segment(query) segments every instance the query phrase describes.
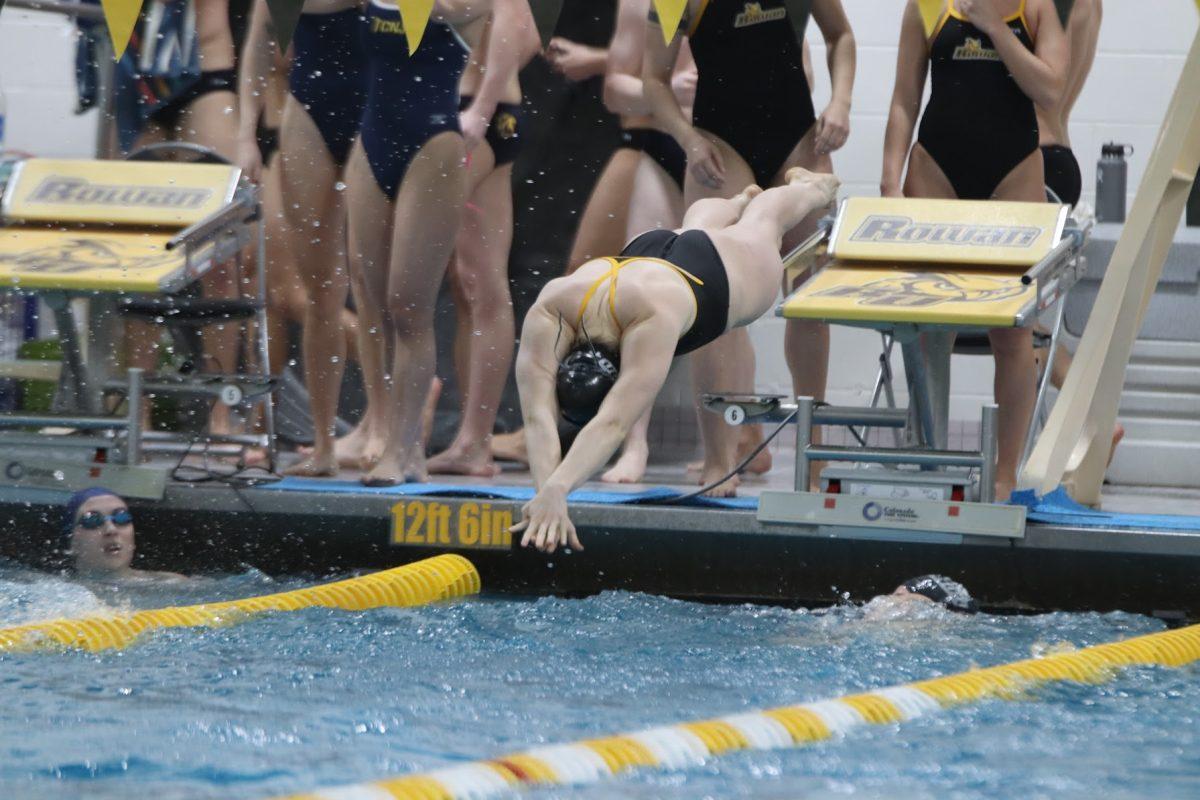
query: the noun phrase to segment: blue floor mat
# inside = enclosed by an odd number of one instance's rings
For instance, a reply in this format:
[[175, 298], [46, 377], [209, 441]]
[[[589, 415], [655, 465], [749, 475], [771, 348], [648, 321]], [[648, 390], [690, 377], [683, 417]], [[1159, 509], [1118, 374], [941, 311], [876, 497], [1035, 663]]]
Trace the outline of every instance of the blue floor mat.
[[1129, 529], [1160, 531], [1200, 532], [1200, 516], [1107, 513], [1084, 506], [1074, 501], [1062, 487], [1038, 499], [1031, 489], [1015, 492], [1010, 502], [1028, 507], [1027, 520], [1036, 523], [1088, 528]]
[[[339, 493], [344, 494], [398, 496], [434, 496], [527, 501], [533, 497], [533, 489], [528, 487], [467, 485], [459, 484], [412, 483], [389, 487], [367, 487], [356, 481], [287, 477], [279, 481], [264, 485], [259, 488], [285, 491]], [[569, 496], [570, 502], [614, 505], [656, 505], [677, 497], [683, 493], [665, 486], [636, 492], [578, 490]], [[680, 505], [696, 508], [713, 508], [747, 510], [756, 510], [759, 502], [753, 497], [729, 498], [694, 498]]]

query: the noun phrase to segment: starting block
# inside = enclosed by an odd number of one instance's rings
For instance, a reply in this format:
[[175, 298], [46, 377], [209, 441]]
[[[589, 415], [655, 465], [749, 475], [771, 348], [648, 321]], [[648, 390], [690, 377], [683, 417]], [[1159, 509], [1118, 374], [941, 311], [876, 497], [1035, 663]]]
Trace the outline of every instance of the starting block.
[[[64, 353], [52, 415], [0, 414], [0, 428], [58, 427], [100, 435], [55, 439], [77, 439], [80, 447], [115, 449], [127, 466], [138, 463], [143, 441], [161, 436], [140, 431], [141, 394], [188, 394], [238, 402], [269, 397], [272, 386], [266, 352], [262, 223], [256, 190], [234, 166], [222, 163], [30, 159], [18, 162], [4, 185], [0, 208], [0, 290], [37, 294], [54, 313]], [[257, 319], [256, 374], [142, 375], [140, 370], [130, 370], [128, 377], [115, 375], [112, 365], [122, 316], [187, 319], [195, 318]], [[250, 300], [207, 300], [188, 297], [186, 291], [217, 264], [235, 261], [240, 271], [246, 252], [253, 253], [258, 296]], [[241, 445], [256, 444], [273, 451], [273, 421], [266, 401], [267, 435], [236, 437]], [[106, 413], [104, 396], [113, 393], [127, 397], [128, 412], [119, 416]], [[29, 447], [38, 435], [10, 434], [11, 443]]]
[[[759, 514], [765, 522], [792, 522], [836, 528], [874, 528], [905, 535], [920, 533], [1020, 537], [1024, 529], [1024, 508], [993, 505], [996, 446], [995, 406], [982, 409], [980, 449], [954, 452], [948, 446], [950, 359], [956, 334], [1032, 326], [1045, 311], [1056, 310], [1050, 344], [1052, 354], [1061, 328], [1063, 297], [1087, 268], [1081, 253], [1091, 225], [1068, 225], [1068, 208], [1058, 204], [866, 198], [844, 199], [836, 215], [784, 260], [790, 276], [816, 265], [815, 273], [781, 303], [776, 314], [787, 319], [807, 319], [880, 331], [885, 346], [871, 408], [835, 408], [800, 399], [765, 396], [705, 396], [705, 405], [733, 424], [795, 421], [798, 429], [794, 492], [764, 492]], [[891, 397], [888, 357], [894, 342], [899, 345], [905, 363], [909, 398], [908, 409], [876, 408], [881, 392]], [[858, 440], [858, 447], [813, 445], [813, 425], [847, 425]], [[867, 428], [893, 428], [896, 447], [869, 446], [864, 434]], [[847, 462], [821, 472], [823, 493], [809, 493], [812, 461]], [[1038, 393], [1038, 408], [1044, 404], [1050, 367], [1048, 363]]]

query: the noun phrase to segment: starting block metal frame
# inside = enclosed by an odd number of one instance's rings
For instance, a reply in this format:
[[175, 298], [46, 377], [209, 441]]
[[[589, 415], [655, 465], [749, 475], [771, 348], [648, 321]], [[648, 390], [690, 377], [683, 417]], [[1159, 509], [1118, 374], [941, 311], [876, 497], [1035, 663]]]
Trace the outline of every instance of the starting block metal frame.
[[[157, 440], [153, 449], [181, 449], [191, 443], [157, 441], [164, 437], [141, 430], [144, 394], [203, 395], [231, 405], [264, 398], [265, 435], [206, 437], [211, 442], [265, 447], [275, 461], [274, 415], [269, 398], [274, 385], [267, 359], [265, 233], [256, 187], [242, 178], [240, 170], [228, 164], [31, 159], [17, 163], [0, 199], [0, 290], [37, 294], [54, 315], [64, 354], [51, 414], [0, 414], [0, 440], [26, 447], [40, 435], [13, 433], [1, 429], [56, 427], [92, 432], [87, 436], [54, 438], [81, 447], [111, 450], [128, 466], [139, 462], [147, 439]], [[251, 346], [259, 374], [147, 375], [135, 368], [122, 375], [113, 371], [110, 355], [119, 338], [125, 304], [144, 298], [172, 298], [193, 285], [216, 264], [234, 261], [241, 272], [247, 252], [252, 253], [256, 277], [253, 299], [246, 304], [257, 330]], [[128, 402], [125, 415], [107, 414], [105, 395], [122, 394]], [[81, 303], [88, 307], [82, 320], [79, 315]]]
[[[823, 529], [880, 529], [902, 536], [948, 533], [1019, 538], [1024, 535], [1024, 508], [993, 503], [997, 447], [996, 406], [982, 408], [978, 450], [949, 450], [950, 367], [955, 336], [961, 332], [984, 332], [997, 327], [1029, 328], [1047, 311], [1055, 312], [1049, 343], [1052, 354], [1061, 330], [1063, 298], [1087, 268], [1081, 252], [1090, 232], [1090, 222], [1067, 227], [1067, 207], [1051, 204], [851, 198], [842, 202], [836, 218], [822, 220], [817, 232], [785, 258], [790, 278], [807, 271], [813, 274], [776, 309], [779, 316], [879, 330], [885, 345], [870, 407], [828, 407], [803, 397], [706, 395], [702, 400], [708, 410], [723, 413], [728, 424], [793, 422], [797, 425], [794, 491], [763, 493], [759, 521], [816, 525]], [[910, 405], [898, 410], [891, 395], [890, 349], [898, 343], [905, 366]], [[861, 446], [829, 446], [813, 444], [813, 425], [847, 425]], [[853, 467], [827, 467], [822, 473], [824, 493], [809, 492], [812, 462], [849, 462]], [[870, 428], [889, 428], [896, 432], [895, 447], [870, 446], [863, 433]], [[1046, 365], [1038, 390], [1038, 409], [1044, 406], [1051, 364]]]

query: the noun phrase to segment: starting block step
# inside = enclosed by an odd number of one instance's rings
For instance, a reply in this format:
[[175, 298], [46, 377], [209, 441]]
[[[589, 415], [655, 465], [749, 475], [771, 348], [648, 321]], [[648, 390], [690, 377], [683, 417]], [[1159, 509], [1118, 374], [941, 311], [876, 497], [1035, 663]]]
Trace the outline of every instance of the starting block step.
[[972, 271], [935, 271], [884, 269], [872, 266], [843, 266], [826, 268], [789, 296], [777, 309], [778, 315], [790, 319], [814, 319], [847, 324], [867, 324], [875, 328], [907, 323], [979, 329], [1014, 327], [1022, 324], [1022, 314], [1037, 304], [1037, 287], [1022, 282], [1020, 273]]

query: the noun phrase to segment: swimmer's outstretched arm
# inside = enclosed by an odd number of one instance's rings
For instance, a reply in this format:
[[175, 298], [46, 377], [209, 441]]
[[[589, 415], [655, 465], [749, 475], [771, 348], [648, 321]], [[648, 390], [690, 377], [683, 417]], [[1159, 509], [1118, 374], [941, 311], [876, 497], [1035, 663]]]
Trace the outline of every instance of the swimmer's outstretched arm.
[[[524, 531], [522, 546], [533, 545], [546, 552], [552, 552], [561, 544], [582, 549], [567, 511], [567, 496], [603, 467], [617, 450], [634, 424], [652, 405], [667, 377], [682, 324], [675, 314], [657, 314], [626, 327], [621, 340], [621, 366], [619, 377], [594, 418], [579, 432], [568, 453], [542, 483], [535, 474], [538, 493], [522, 510], [522, 521], [512, 527], [514, 533]], [[527, 428], [527, 442], [532, 468], [538, 447], [551, 446], [542, 439], [544, 431], [540, 428], [535, 436], [528, 424], [532, 415], [540, 425], [556, 423], [553, 417], [547, 417], [540, 408], [526, 410], [527, 387], [521, 386], [521, 397]], [[528, 396], [532, 402], [542, 398], [546, 383], [553, 398], [553, 375], [548, 382], [542, 377], [537, 388], [529, 387]], [[556, 426], [552, 437], [557, 440]]]
[[539, 300], [526, 315], [516, 359], [515, 372], [525, 431], [529, 463], [535, 489], [540, 490], [561, 462], [561, 446], [557, 430], [557, 422], [559, 411], [555, 388], [558, 361], [567, 351], [571, 334], [555, 311], [544, 302], [545, 296], [552, 287], [548, 286]]

